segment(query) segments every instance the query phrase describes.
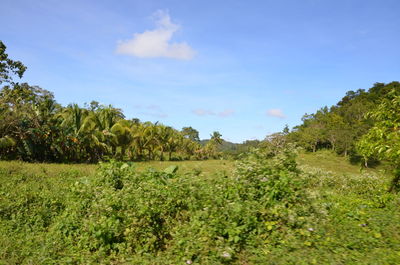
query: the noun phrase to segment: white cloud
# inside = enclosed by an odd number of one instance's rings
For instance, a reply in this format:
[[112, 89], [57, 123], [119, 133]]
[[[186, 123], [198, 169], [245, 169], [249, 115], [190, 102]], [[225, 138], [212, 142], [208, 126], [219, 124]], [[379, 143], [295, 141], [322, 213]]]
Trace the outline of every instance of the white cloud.
[[231, 109], [227, 109], [223, 111], [219, 112], [215, 112], [210, 110], [204, 109], [196, 109], [192, 111], [195, 115], [202, 116], [212, 116], [227, 117], [232, 115], [236, 112], [235, 111]]
[[252, 128], [259, 130], [264, 130], [265, 128], [265, 126], [261, 125], [257, 125]]
[[159, 118], [164, 118], [168, 117], [168, 114], [161, 112], [140, 112], [139, 114], [143, 115], [148, 116]]
[[145, 105], [137, 104], [133, 106], [135, 109], [139, 109], [143, 111], [139, 112], [139, 114], [143, 115], [148, 116], [159, 118], [164, 118], [168, 117], [168, 113], [167, 115], [162, 109], [161, 106], [155, 104]]
[[235, 111], [231, 109], [227, 109], [223, 111], [218, 113], [218, 116], [223, 117], [227, 117], [233, 115]]
[[284, 118], [286, 118], [286, 116], [281, 109], [271, 109], [267, 110], [266, 114], [269, 116], [275, 117], [283, 119]]
[[135, 33], [132, 39], [119, 42], [117, 46], [117, 53], [122, 54], [130, 55], [143, 58], [147, 58], [164, 57], [176, 59], [187, 60], [192, 59], [196, 52], [185, 42], [170, 42], [174, 34], [180, 29], [180, 25], [173, 23], [167, 11], [158, 10], [153, 16], [157, 27], [153, 30], [148, 30], [142, 33]]
[[192, 111], [195, 115], [202, 116], [211, 116], [216, 115], [215, 112], [209, 110], [203, 109], [197, 109]]

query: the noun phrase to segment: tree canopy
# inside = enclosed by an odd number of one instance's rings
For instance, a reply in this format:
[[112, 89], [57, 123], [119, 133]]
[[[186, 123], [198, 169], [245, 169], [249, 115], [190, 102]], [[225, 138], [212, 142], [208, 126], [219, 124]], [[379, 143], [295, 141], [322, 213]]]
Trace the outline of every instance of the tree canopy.
[[3, 83], [11, 83], [13, 80], [13, 76], [16, 75], [20, 78], [22, 77], [26, 69], [26, 65], [25, 67], [20, 61], [15, 61], [9, 58], [7, 53], [6, 52], [6, 47], [4, 43], [0, 40], [0, 85]]
[[376, 157], [380, 159], [389, 161], [394, 168], [394, 177], [390, 189], [392, 190], [400, 188], [400, 133], [400, 89], [392, 89], [384, 98], [376, 109], [368, 113], [368, 115], [374, 122], [374, 126], [366, 134], [362, 136], [358, 144], [358, 149], [365, 159], [372, 157]]

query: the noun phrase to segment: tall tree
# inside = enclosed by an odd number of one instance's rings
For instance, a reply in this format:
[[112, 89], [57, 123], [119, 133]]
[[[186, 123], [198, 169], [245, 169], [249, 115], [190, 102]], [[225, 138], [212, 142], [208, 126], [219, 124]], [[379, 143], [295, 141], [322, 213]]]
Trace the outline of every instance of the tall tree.
[[181, 131], [182, 135], [186, 138], [196, 142], [200, 142], [199, 133], [197, 130], [191, 127], [183, 127]]
[[217, 131], [215, 131], [210, 135], [211, 137], [210, 141], [216, 144], [217, 145], [223, 144], [221, 143], [223, 142], [222, 135]]
[[25, 66], [19, 61], [15, 61], [9, 58], [7, 53], [6, 52], [6, 47], [4, 43], [0, 40], [0, 85], [3, 83], [13, 83], [13, 75], [17, 75], [20, 79], [23, 75], [26, 70], [26, 66]]

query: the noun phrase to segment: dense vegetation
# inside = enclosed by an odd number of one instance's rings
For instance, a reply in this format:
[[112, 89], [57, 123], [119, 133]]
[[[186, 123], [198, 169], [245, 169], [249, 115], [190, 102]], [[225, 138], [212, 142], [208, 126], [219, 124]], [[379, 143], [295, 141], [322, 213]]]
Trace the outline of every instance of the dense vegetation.
[[367, 168], [369, 164], [375, 164], [381, 161], [388, 161], [393, 168], [394, 176], [390, 190], [398, 189], [400, 181], [400, 148], [399, 144], [400, 136], [399, 132], [400, 120], [400, 82], [392, 82], [388, 84], [377, 83], [367, 91], [360, 89], [356, 91], [349, 91], [336, 105], [329, 108], [325, 107], [321, 109], [314, 114], [304, 116], [302, 124], [295, 127], [293, 131], [289, 133], [277, 134], [278, 138], [286, 135], [285, 140], [295, 142], [307, 150], [315, 152], [320, 149], [330, 149], [339, 154], [346, 156], [350, 155], [350, 161], [355, 162], [362, 162]]
[[[95, 100], [83, 107], [73, 104], [62, 106], [56, 102], [52, 93], [39, 87], [14, 82], [13, 78], [22, 76], [27, 68], [20, 62], [9, 59], [4, 44], [0, 41], [0, 84], [6, 84], [0, 91], [0, 159], [19, 159], [28, 161], [77, 162], [95, 162], [110, 159], [137, 161], [144, 160], [183, 160], [217, 158], [221, 156], [235, 158], [253, 148], [272, 144], [279, 148], [290, 142], [314, 152], [320, 149], [331, 149], [337, 153], [348, 157], [354, 162], [364, 162], [365, 166], [383, 160], [389, 160], [393, 164], [399, 163], [378, 151], [368, 150], [357, 144], [381, 118], [391, 111], [395, 113], [394, 123], [387, 127], [387, 131], [394, 130], [393, 136], [398, 137], [396, 118], [400, 110], [398, 105], [392, 104], [392, 109], [380, 110], [382, 115], [370, 114], [386, 101], [395, 101], [399, 98], [400, 82], [393, 82], [388, 84], [378, 83], [368, 90], [349, 91], [336, 105], [322, 108], [314, 114], [304, 114], [301, 125], [294, 127], [291, 132], [287, 126], [283, 131], [269, 136], [263, 141], [246, 141], [240, 145], [223, 141], [219, 132], [213, 132], [210, 140], [200, 140], [198, 131], [191, 127], [185, 127], [180, 131], [162, 124], [147, 122], [142, 122], [137, 119], [125, 119], [122, 110], [109, 105], [101, 105]], [[400, 149], [396, 146], [393, 150], [395, 154]]]
[[[96, 263], [161, 264], [399, 264], [400, 234], [399, 195], [386, 192], [388, 178], [377, 171], [367, 170], [361, 175], [356, 167], [330, 153], [301, 154], [300, 167], [296, 164], [293, 152], [285, 151], [275, 155], [266, 151], [255, 151], [242, 159], [235, 167], [223, 173], [220, 166], [212, 165], [219, 172], [212, 174], [202, 172], [202, 168], [194, 165], [183, 171], [171, 165], [163, 170], [136, 168], [135, 164], [116, 162], [101, 164], [96, 173], [93, 165], [24, 164], [20, 162], [0, 162], [0, 260], [7, 264], [92, 264]], [[213, 161], [200, 162], [205, 166]], [[188, 162], [180, 162], [183, 169]]]
[[[400, 264], [400, 235], [399, 194], [391, 191], [399, 191], [400, 184], [400, 82], [378, 83], [368, 90], [349, 91], [335, 106], [322, 108], [314, 114], [304, 116], [301, 125], [268, 136], [262, 141], [255, 140], [237, 144], [224, 141], [220, 132], [212, 132], [210, 140], [200, 140], [198, 131], [189, 126], [179, 131], [167, 125], [126, 118], [120, 109], [93, 101], [83, 107], [76, 104], [62, 106], [56, 102], [52, 93], [39, 87], [14, 81], [25, 73], [26, 67], [20, 62], [8, 58], [5, 45], [0, 41], [0, 132], [0, 160], [21, 160], [31, 162], [60, 162], [69, 164], [28, 164], [13, 161], [0, 163], [0, 263], [11, 264], [75, 264], [79, 263], [181, 264]], [[392, 169], [392, 178], [373, 167], [381, 162]], [[236, 161], [220, 160], [157, 163], [153, 161], [202, 160], [233, 157]], [[358, 167], [348, 163], [347, 158], [352, 162], [362, 162], [364, 172], [359, 172]], [[154, 167], [143, 170], [143, 164], [131, 162], [145, 160]], [[100, 162], [99, 166], [74, 164], [83, 162], [90, 163]]]
[[310, 151], [315, 151], [321, 149], [331, 149], [336, 152], [345, 156], [350, 155], [355, 158], [359, 155], [356, 148], [356, 144], [362, 136], [368, 132], [375, 122], [375, 117], [366, 115], [375, 109], [390, 96], [390, 92], [399, 94], [400, 88], [400, 82], [393, 82], [388, 84], [381, 83], [377, 83], [368, 90], [360, 89], [356, 91], [349, 91], [335, 106], [321, 108], [314, 114], [307, 114], [303, 116], [302, 124], [295, 127], [288, 137]]
[[94, 101], [83, 108], [74, 103], [64, 107], [56, 102], [52, 93], [37, 86], [31, 86], [25, 82], [21, 84], [13, 82], [13, 74], [22, 76], [26, 68], [21, 63], [10, 60], [5, 52], [5, 45], [0, 41], [0, 84], [6, 84], [0, 91], [0, 159], [18, 159], [26, 161], [73, 162], [95, 162], [112, 158], [120, 160], [153, 160], [176, 159], [180, 160], [193, 158], [198, 159], [216, 158], [220, 156], [217, 147], [222, 141], [220, 133], [214, 131], [206, 145], [200, 145], [199, 132], [191, 127], [185, 127], [180, 131], [173, 128], [159, 123], [141, 122], [137, 119], [125, 119], [123, 111], [110, 105], [104, 106]]

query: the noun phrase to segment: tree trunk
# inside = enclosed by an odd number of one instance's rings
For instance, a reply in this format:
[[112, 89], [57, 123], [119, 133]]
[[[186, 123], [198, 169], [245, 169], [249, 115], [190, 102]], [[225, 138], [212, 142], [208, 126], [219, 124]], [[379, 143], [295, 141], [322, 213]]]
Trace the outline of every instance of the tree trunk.
[[121, 161], [123, 161], [126, 153], [126, 148], [127, 147], [123, 146], [121, 148]]

